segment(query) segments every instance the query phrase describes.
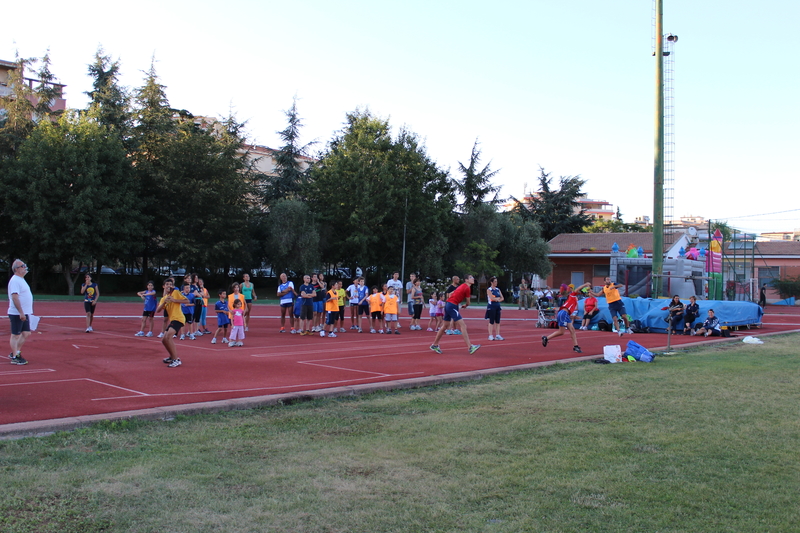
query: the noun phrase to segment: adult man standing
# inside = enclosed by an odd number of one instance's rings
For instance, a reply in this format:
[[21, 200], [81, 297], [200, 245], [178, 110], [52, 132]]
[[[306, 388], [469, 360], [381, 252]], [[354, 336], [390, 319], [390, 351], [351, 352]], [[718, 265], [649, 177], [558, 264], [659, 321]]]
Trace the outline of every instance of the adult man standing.
[[[469, 340], [467, 329], [459, 310], [459, 306], [464, 302], [462, 307], [465, 308], [470, 304], [471, 288], [475, 281], [473, 275], [467, 275], [463, 283], [451, 293], [446, 302], [444, 322], [453, 321], [456, 327], [461, 330], [464, 339], [468, 348], [470, 354], [475, 353], [480, 347], [480, 345], [472, 345]], [[440, 328], [436, 335], [434, 342], [429, 348], [437, 353], [442, 353], [438, 343], [445, 332], [444, 328]]]
[[12, 264], [13, 274], [8, 284], [8, 295], [9, 303], [8, 314], [11, 326], [10, 344], [12, 352], [9, 356], [11, 364], [24, 365], [28, 362], [21, 356], [21, 348], [31, 332], [30, 327], [30, 316], [33, 312], [33, 297], [29, 286], [24, 278], [28, 271], [27, 265], [17, 258]]

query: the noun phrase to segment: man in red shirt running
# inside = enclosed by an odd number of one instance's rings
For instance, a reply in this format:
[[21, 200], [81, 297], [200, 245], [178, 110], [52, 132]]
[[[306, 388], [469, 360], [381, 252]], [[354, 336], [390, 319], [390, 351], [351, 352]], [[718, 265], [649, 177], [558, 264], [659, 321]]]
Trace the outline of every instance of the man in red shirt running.
[[[446, 323], [451, 320], [455, 323], [455, 328], [460, 330], [471, 355], [480, 348], [480, 345], [471, 345], [466, 326], [462, 317], [459, 311], [459, 306], [465, 308], [470, 304], [471, 288], [475, 281], [473, 275], [467, 275], [463, 283], [450, 294], [445, 304], [445, 309], [444, 322]], [[429, 348], [437, 353], [442, 353], [438, 343], [445, 332], [445, 328], [443, 327], [437, 332], [434, 343]]]

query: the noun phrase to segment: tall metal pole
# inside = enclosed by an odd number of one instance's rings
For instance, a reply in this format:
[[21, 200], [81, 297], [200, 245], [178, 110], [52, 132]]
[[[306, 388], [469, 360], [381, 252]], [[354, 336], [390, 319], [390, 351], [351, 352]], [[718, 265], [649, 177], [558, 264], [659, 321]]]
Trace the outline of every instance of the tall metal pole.
[[656, 90], [654, 161], [653, 248], [652, 274], [653, 286], [653, 294], [656, 299], [662, 295], [663, 250], [664, 208], [664, 98], [663, 65], [663, 0], [655, 0], [656, 10], [655, 32]]

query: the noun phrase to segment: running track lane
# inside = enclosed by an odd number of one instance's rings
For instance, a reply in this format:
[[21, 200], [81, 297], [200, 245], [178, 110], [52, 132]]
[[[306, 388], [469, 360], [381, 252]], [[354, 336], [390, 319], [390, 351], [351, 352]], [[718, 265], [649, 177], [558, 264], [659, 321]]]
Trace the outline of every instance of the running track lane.
[[[370, 384], [454, 373], [480, 371], [568, 359], [575, 357], [568, 334], [554, 340], [544, 349], [539, 337], [554, 330], [537, 328], [535, 311], [504, 310], [501, 332], [505, 341], [488, 342], [482, 305], [470, 307], [465, 314], [472, 342], [483, 346], [476, 354], [469, 355], [461, 336], [443, 336], [441, 356], [428, 349], [434, 334], [426, 331], [408, 331], [409, 319], [402, 318], [401, 335], [359, 334], [348, 330], [336, 339], [280, 334], [276, 306], [256, 306], [244, 347], [230, 348], [223, 344], [210, 345], [210, 336], [176, 342], [183, 366], [170, 370], [161, 361], [167, 354], [158, 339], [133, 337], [140, 323], [141, 304], [100, 302], [93, 333], [86, 334], [80, 302], [36, 302], [36, 311], [43, 317], [39, 332], [32, 334], [22, 352], [30, 362], [27, 366], [0, 365], [0, 425], [136, 410]], [[741, 336], [800, 329], [800, 309], [769, 307], [762, 330], [740, 332]], [[625, 344], [630, 336], [620, 338], [611, 333], [577, 331], [584, 356], [599, 356], [605, 344]], [[654, 349], [666, 345], [666, 335], [632, 335], [639, 343]], [[697, 337], [673, 336], [672, 346], [699, 342]], [[7, 338], [9, 333], [7, 320], [0, 327], [0, 334]], [[156, 331], [160, 331], [161, 319], [156, 320]]]

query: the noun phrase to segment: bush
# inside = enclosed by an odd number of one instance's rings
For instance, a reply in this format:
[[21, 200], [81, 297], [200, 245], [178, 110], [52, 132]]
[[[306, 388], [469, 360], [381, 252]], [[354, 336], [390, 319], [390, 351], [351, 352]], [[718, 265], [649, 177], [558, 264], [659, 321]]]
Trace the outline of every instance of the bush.
[[800, 276], [795, 277], [787, 277], [781, 280], [773, 280], [771, 284], [779, 293], [782, 299], [791, 297], [800, 298]]

